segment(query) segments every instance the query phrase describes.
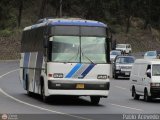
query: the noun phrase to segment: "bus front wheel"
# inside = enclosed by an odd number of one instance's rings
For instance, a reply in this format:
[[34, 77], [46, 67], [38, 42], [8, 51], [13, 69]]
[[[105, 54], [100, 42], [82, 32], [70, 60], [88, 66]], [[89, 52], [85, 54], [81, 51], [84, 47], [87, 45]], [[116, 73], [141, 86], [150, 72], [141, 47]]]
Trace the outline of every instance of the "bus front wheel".
[[48, 103], [48, 98], [45, 94], [45, 86], [43, 86], [45, 85], [41, 86], [41, 95], [43, 102]]
[[91, 102], [93, 105], [98, 105], [99, 104], [100, 98], [99, 96], [90, 96]]

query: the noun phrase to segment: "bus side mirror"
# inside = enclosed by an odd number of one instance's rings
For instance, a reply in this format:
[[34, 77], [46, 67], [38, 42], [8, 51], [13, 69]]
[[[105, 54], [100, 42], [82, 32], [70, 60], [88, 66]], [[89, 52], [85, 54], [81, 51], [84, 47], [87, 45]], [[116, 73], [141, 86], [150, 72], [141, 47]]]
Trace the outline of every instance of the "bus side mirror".
[[44, 36], [44, 38], [43, 42], [44, 48], [48, 48], [49, 40], [48, 41], [48, 36]]

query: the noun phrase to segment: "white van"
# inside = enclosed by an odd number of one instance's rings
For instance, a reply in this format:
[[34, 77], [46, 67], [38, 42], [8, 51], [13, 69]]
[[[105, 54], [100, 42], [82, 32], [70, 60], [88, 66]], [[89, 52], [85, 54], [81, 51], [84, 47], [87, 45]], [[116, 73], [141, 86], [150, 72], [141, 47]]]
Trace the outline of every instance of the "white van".
[[130, 54], [132, 51], [131, 45], [129, 44], [117, 44], [116, 46], [116, 50], [118, 50], [122, 51], [122, 53], [126, 54]]
[[132, 97], [135, 99], [139, 99], [140, 96], [144, 96], [144, 100], [146, 101], [150, 101], [153, 98], [160, 98], [160, 59], [137, 59], [133, 65], [131, 72], [130, 79], [130, 89], [132, 93]]

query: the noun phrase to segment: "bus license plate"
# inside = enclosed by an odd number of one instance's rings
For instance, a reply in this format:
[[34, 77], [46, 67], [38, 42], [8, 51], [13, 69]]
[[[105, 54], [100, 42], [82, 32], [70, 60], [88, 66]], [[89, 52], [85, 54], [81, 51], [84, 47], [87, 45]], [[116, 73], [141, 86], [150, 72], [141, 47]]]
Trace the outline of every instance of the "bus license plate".
[[130, 73], [129, 72], [125, 72], [125, 75], [129, 75]]
[[84, 84], [76, 84], [76, 88], [79, 89], [83, 89], [84, 88]]

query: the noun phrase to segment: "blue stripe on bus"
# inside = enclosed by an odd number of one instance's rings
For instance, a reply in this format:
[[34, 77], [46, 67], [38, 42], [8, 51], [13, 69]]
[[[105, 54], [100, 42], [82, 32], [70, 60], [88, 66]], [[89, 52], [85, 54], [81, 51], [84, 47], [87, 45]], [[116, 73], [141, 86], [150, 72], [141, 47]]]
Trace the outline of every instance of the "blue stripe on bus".
[[102, 23], [98, 22], [90, 22], [80, 21], [76, 22], [78, 21], [71, 22], [73, 21], [59, 21], [61, 22], [58, 21], [54, 22], [56, 21], [52, 22], [48, 25], [69, 25], [82, 26], [89, 26], [102, 27], [106, 27], [106, 25]]
[[24, 56], [24, 62], [23, 67], [28, 67], [29, 60], [30, 56], [30, 53], [25, 53]]
[[[24, 68], [28, 68], [29, 64], [28, 66], [29, 63], [30, 53], [24, 53], [24, 59], [23, 66]], [[28, 69], [22, 69], [24, 70], [23, 77], [24, 82], [22, 83], [24, 83], [23, 86], [26, 90], [26, 76], [28, 72]]]
[[103, 27], [107, 27], [107, 25], [103, 23], [98, 21], [84, 20], [74, 20], [60, 19], [56, 19], [58, 20], [55, 19], [51, 21], [50, 21], [48, 25], [50, 26], [57, 25], [68, 25], [83, 26], [88, 26]]
[[90, 64], [86, 70], [81, 74], [82, 77], [80, 78], [84, 78], [92, 69], [95, 65], [96, 64]]
[[83, 64], [79, 64], [79, 63], [75, 65], [72, 69], [65, 77], [66, 78], [71, 78], [75, 73], [82, 65]]

